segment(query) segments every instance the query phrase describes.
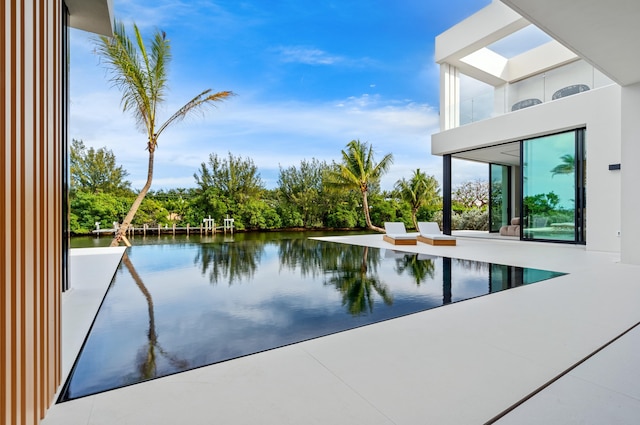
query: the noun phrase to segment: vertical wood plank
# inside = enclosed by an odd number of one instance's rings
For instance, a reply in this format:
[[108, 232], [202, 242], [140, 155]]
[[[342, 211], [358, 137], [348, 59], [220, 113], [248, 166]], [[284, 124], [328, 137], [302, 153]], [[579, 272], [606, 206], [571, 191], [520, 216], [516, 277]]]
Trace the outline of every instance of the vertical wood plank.
[[2, 2], [0, 9], [0, 133], [0, 225], [5, 229], [18, 229], [7, 233], [0, 241], [0, 395], [0, 423], [14, 425], [38, 424], [52, 401], [60, 380], [60, 311], [62, 222], [61, 218], [62, 194], [61, 188], [62, 140], [61, 122], [63, 61], [61, 57], [62, 0], [26, 0], [18, 2]]

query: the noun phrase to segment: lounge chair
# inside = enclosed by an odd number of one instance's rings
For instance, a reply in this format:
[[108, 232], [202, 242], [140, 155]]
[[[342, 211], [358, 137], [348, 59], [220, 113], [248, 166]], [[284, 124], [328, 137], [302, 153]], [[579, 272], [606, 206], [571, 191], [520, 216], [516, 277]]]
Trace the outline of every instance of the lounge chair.
[[557, 99], [587, 91], [590, 89], [589, 86], [582, 84], [576, 84], [574, 85], [568, 86], [556, 91], [552, 96], [552, 101]]
[[383, 237], [383, 240], [394, 245], [417, 245], [417, 235], [413, 234], [407, 233], [404, 223], [400, 222], [386, 222], [384, 224], [386, 233]]
[[518, 102], [517, 102], [513, 105], [512, 106], [511, 111], [515, 111], [529, 107], [537, 105], [542, 103], [540, 99], [535, 98], [531, 98], [529, 99], [522, 100]]
[[456, 246], [456, 238], [452, 236], [442, 234], [439, 227], [437, 223], [433, 222], [418, 222], [419, 235], [417, 236], [417, 240], [424, 243], [436, 246]]

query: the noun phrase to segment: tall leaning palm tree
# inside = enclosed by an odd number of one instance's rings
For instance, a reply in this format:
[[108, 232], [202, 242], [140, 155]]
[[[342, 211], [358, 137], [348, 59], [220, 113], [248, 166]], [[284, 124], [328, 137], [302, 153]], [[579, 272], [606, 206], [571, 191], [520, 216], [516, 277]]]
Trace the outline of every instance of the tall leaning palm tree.
[[435, 200], [438, 195], [439, 185], [437, 181], [433, 176], [428, 176], [417, 168], [410, 180], [403, 179], [396, 181], [395, 188], [401, 199], [408, 203], [411, 207], [412, 220], [415, 229], [418, 229], [417, 220], [417, 213], [420, 207], [427, 205]]
[[138, 209], [151, 186], [153, 176], [154, 156], [158, 143], [158, 139], [165, 129], [208, 106], [213, 106], [218, 102], [228, 98], [234, 94], [230, 91], [212, 93], [211, 88], [203, 91], [180, 108], [164, 122], [158, 120], [158, 107], [165, 99], [168, 83], [167, 75], [168, 71], [167, 67], [171, 59], [170, 44], [164, 32], [156, 30], [148, 49], [143, 40], [138, 27], [134, 24], [134, 41], [129, 38], [122, 23], [116, 20], [114, 24], [114, 38], [101, 36], [97, 41], [97, 50], [111, 75], [111, 82], [123, 93], [121, 102], [124, 112], [131, 112], [135, 118], [138, 125], [147, 135], [148, 165], [147, 181], [137, 196], [112, 242], [110, 246], [116, 246], [123, 240], [127, 245], [126, 232]]
[[384, 232], [384, 229], [373, 225], [371, 221], [369, 210], [368, 197], [370, 186], [379, 182], [380, 178], [389, 168], [393, 161], [392, 154], [386, 154], [381, 161], [375, 164], [373, 154], [373, 147], [365, 142], [363, 143], [358, 140], [352, 140], [347, 145], [347, 149], [342, 151], [343, 163], [339, 164], [338, 168], [329, 175], [329, 180], [328, 185], [337, 188], [360, 190], [363, 200], [363, 208], [367, 227], [373, 230]]

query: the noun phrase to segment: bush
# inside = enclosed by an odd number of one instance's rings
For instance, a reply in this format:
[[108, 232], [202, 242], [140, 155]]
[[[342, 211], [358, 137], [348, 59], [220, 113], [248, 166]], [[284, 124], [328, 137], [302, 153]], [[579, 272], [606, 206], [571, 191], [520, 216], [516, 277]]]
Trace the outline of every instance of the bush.
[[359, 215], [354, 211], [346, 209], [338, 208], [337, 211], [328, 214], [327, 219], [327, 227], [344, 228], [352, 228], [357, 227]]
[[100, 228], [113, 228], [113, 222], [121, 222], [128, 211], [128, 204], [129, 199], [123, 197], [119, 197], [109, 193], [93, 193], [81, 191], [74, 191], [70, 197], [70, 232], [77, 234], [84, 234], [89, 233], [96, 228], [95, 222], [100, 222]]
[[282, 221], [276, 210], [272, 208], [267, 208], [263, 213], [265, 221], [265, 225], [267, 229], [275, 229], [282, 228]]
[[141, 204], [132, 222], [135, 227], [140, 227], [145, 224], [151, 227], [157, 227], [160, 225], [164, 226], [166, 225], [173, 224], [169, 219], [169, 213], [161, 203], [151, 198], [145, 198]]
[[[424, 206], [420, 208], [419, 209], [416, 215], [417, 221], [435, 221], [433, 218], [436, 213], [440, 211], [440, 218], [441, 216], [441, 210], [437, 210], [436, 207], [430, 206]], [[441, 204], [440, 207], [441, 209]]]
[[477, 230], [488, 231], [488, 210], [482, 210], [475, 208], [465, 211], [461, 214], [457, 215], [458, 221], [454, 228], [457, 230]]
[[288, 228], [297, 227], [303, 227], [304, 223], [302, 216], [296, 209], [287, 204], [282, 205], [278, 205], [276, 213], [281, 221], [280, 227], [290, 227]]
[[390, 222], [398, 221], [397, 212], [395, 207], [392, 202], [386, 201], [380, 201], [371, 206], [370, 211], [370, 217], [373, 225], [382, 226], [384, 222]]
[[[452, 212], [452, 230], [475, 230], [488, 231], [488, 211], [476, 208], [472, 208], [461, 213]], [[432, 216], [432, 220], [438, 223], [442, 230], [442, 219], [443, 215], [442, 211], [437, 211]]]
[[275, 209], [268, 205], [265, 201], [259, 200], [250, 200], [245, 204], [243, 204], [238, 207], [238, 212], [234, 216], [236, 225], [239, 230], [246, 229], [271, 229], [281, 227], [282, 223]]

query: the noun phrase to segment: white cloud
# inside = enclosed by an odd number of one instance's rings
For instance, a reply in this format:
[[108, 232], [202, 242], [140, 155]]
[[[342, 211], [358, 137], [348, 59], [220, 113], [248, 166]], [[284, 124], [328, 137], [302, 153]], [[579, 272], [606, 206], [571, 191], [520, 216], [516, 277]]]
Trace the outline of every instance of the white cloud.
[[333, 55], [319, 49], [299, 46], [282, 46], [275, 49], [280, 56], [283, 62], [290, 62], [301, 63], [311, 65], [330, 65], [342, 62], [346, 59], [342, 57]]
[[[409, 175], [414, 168], [439, 170], [440, 159], [429, 155], [430, 134], [437, 129], [438, 115], [430, 106], [405, 102], [386, 102], [377, 97], [364, 95], [330, 103], [310, 104], [299, 102], [263, 102], [239, 96], [224, 103], [201, 119], [192, 119], [168, 129], [160, 138], [155, 160], [156, 179], [153, 187], [193, 186], [193, 174], [211, 152], [224, 156], [228, 152], [253, 159], [268, 186], [275, 186], [279, 166], [299, 165], [301, 160], [315, 158], [329, 162], [340, 159], [340, 152], [350, 140], [357, 139], [371, 143], [379, 157], [387, 153], [394, 153], [395, 159], [394, 166], [383, 181], [384, 188], [391, 188], [397, 179]], [[118, 92], [114, 89], [76, 94], [71, 100], [70, 137], [84, 140], [86, 145], [97, 147], [107, 146], [130, 174], [134, 187], [141, 187], [146, 177], [147, 154], [145, 134], [136, 131], [134, 120], [128, 115], [121, 112]], [[168, 111], [176, 109], [179, 104], [167, 106]]]

